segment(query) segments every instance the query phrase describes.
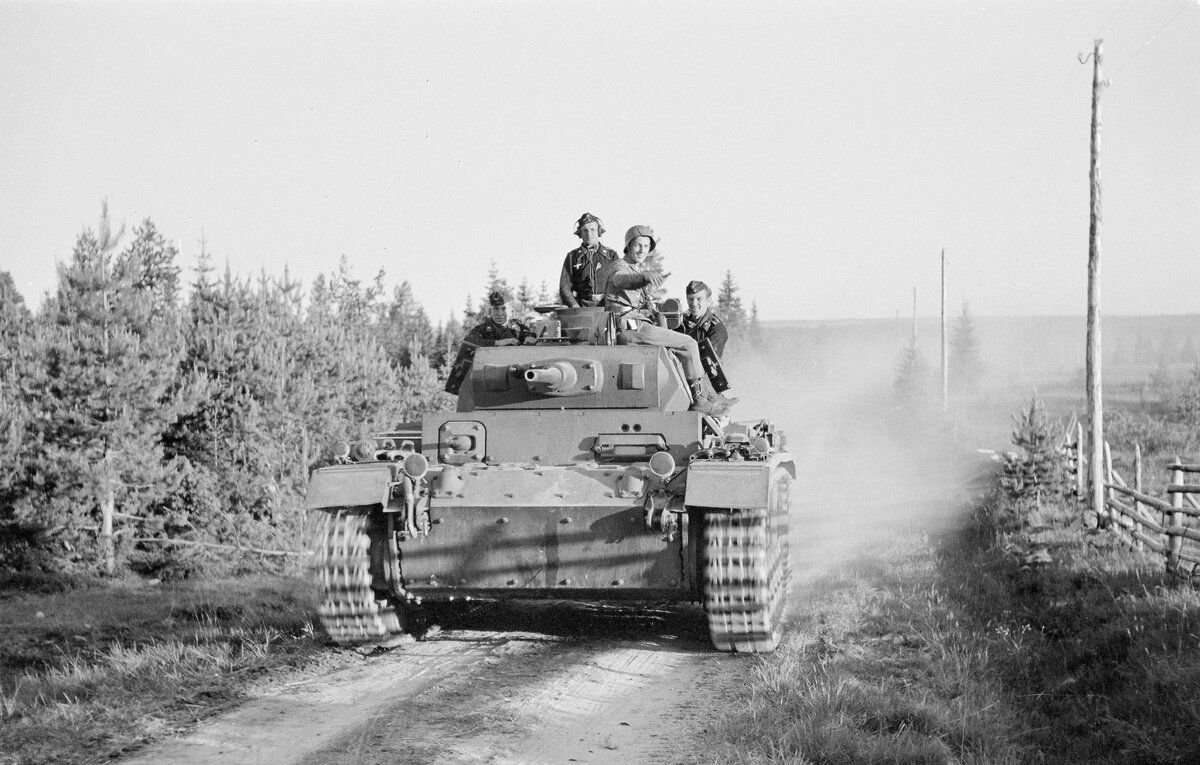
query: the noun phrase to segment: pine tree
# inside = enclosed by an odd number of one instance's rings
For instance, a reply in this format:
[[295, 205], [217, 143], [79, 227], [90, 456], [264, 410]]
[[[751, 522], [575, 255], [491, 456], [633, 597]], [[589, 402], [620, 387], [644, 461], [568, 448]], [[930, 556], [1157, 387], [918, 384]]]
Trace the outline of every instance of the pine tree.
[[969, 309], [969, 303], [964, 301], [961, 313], [955, 322], [949, 344], [949, 371], [951, 387], [959, 395], [972, 395], [977, 393], [982, 372], [982, 366], [975, 331], [974, 322]]
[[1043, 402], [1034, 394], [1028, 406], [1014, 420], [1012, 435], [1017, 451], [1006, 456], [1001, 483], [1011, 496], [1020, 499], [1031, 499], [1039, 505], [1044, 497], [1060, 496], [1066, 490], [1066, 471], [1065, 454], [1058, 446], [1060, 439], [1059, 429], [1047, 417]]
[[908, 344], [903, 353], [894, 379], [893, 386], [898, 399], [904, 404], [918, 404], [924, 402], [928, 397], [931, 379], [931, 368], [917, 345], [915, 336]]
[[413, 363], [414, 355], [428, 355], [434, 351], [434, 333], [425, 310], [413, 297], [410, 284], [405, 281], [394, 289], [391, 301], [384, 308], [384, 316], [380, 328], [380, 337], [390, 360], [399, 367], [408, 367]]
[[0, 270], [0, 568], [20, 565], [27, 543], [17, 522], [17, 504], [28, 504], [26, 499], [29, 480], [25, 467], [33, 464], [30, 441], [25, 437], [33, 418], [20, 389], [22, 367], [21, 361], [30, 341], [33, 327], [33, 318], [8, 272]]
[[717, 312], [728, 328], [731, 340], [743, 334], [748, 322], [741, 298], [738, 294], [738, 289], [731, 272], [727, 270], [718, 293], [717, 302]]
[[523, 278], [517, 289], [516, 294], [514, 307], [514, 313], [515, 317], [523, 322], [527, 322], [536, 317], [536, 313], [533, 309], [533, 306], [538, 304], [535, 300], [527, 278]]
[[68, 549], [83, 547], [98, 521], [102, 565], [107, 572], [115, 571], [116, 557], [112, 524], [116, 510], [137, 516], [162, 494], [165, 469], [160, 441], [163, 431], [190, 402], [176, 375], [183, 339], [178, 315], [176, 253], [148, 221], [138, 228], [128, 249], [114, 255], [119, 239], [111, 233], [105, 206], [98, 235], [86, 230], [78, 239], [70, 262], [59, 267], [59, 288], [42, 309], [40, 328], [31, 344], [33, 362], [25, 370], [24, 390], [30, 409], [40, 413], [32, 434], [42, 446], [38, 468], [42, 475], [40, 504], [47, 525]]

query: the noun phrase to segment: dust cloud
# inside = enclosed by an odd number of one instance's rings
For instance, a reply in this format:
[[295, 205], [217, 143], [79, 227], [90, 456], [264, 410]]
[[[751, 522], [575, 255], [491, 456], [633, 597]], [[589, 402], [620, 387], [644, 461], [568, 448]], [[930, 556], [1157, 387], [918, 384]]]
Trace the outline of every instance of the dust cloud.
[[792, 527], [793, 568], [799, 580], [819, 575], [872, 550], [882, 549], [901, 532], [942, 530], [968, 508], [975, 489], [970, 482], [989, 462], [969, 448], [951, 446], [949, 422], [933, 404], [926, 410], [900, 407], [891, 386], [900, 354], [894, 337], [834, 326], [774, 330], [768, 335], [769, 351], [733, 355], [726, 363], [734, 394], [742, 399], [732, 414], [737, 420], [769, 419], [786, 432], [788, 449], [796, 459], [797, 479], [792, 491]]

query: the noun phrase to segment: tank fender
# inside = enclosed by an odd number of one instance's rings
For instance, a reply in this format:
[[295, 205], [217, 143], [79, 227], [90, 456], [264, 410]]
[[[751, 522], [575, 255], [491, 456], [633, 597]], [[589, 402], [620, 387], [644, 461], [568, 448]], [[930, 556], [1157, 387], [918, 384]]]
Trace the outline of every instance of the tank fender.
[[308, 510], [361, 506], [387, 506], [393, 477], [391, 463], [379, 462], [367, 464], [338, 465], [317, 469], [310, 477], [305, 505]]
[[760, 461], [697, 460], [688, 466], [684, 505], [692, 507], [768, 509], [771, 476], [775, 467], [781, 467], [794, 477], [795, 473], [794, 460], [788, 455], [775, 455], [768, 459]]

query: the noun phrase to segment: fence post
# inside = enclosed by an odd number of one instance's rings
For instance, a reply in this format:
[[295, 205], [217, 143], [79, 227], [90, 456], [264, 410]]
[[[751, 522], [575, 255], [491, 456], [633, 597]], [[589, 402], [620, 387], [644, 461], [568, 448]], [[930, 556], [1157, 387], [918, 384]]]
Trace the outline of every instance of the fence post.
[[[1134, 506], [1135, 510], [1135, 524], [1134, 528], [1135, 534], [1135, 545], [1137, 550], [1142, 551], [1144, 546], [1141, 536], [1144, 533], [1142, 524], [1140, 520], [1143, 509], [1140, 500], [1135, 498]], [[1142, 478], [1142, 456], [1140, 446], [1141, 445], [1135, 442], [1134, 463], [1134, 487], [1139, 493], [1143, 491]]]
[[1104, 505], [1102, 518], [1113, 518], [1116, 512], [1109, 501], [1115, 499], [1115, 492], [1112, 487], [1114, 483], [1111, 453], [1109, 442], [1103, 441], [1103, 447], [1105, 486], [1104, 499]]
[[[1180, 554], [1182, 547], [1182, 536], [1178, 534], [1170, 534], [1168, 541], [1168, 550], [1167, 563], [1168, 573], [1173, 573], [1180, 564]], [[1172, 465], [1172, 474], [1171, 483], [1177, 485], [1183, 483], [1183, 473], [1178, 455]], [[1182, 508], [1184, 499], [1183, 493], [1173, 492], [1171, 496], [1171, 503], [1173, 508]], [[1169, 526], [1182, 526], [1182, 514], [1178, 512], [1170, 512]]]

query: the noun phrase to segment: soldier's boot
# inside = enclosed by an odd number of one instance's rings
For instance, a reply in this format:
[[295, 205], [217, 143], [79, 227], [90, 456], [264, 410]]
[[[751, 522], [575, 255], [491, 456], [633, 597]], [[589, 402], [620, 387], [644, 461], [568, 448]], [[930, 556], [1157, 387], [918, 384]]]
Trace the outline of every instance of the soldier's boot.
[[705, 390], [706, 377], [691, 381], [690, 386], [694, 401], [689, 410], [696, 411], [715, 417], [724, 416], [738, 399], [729, 399], [712, 391], [710, 386]]

